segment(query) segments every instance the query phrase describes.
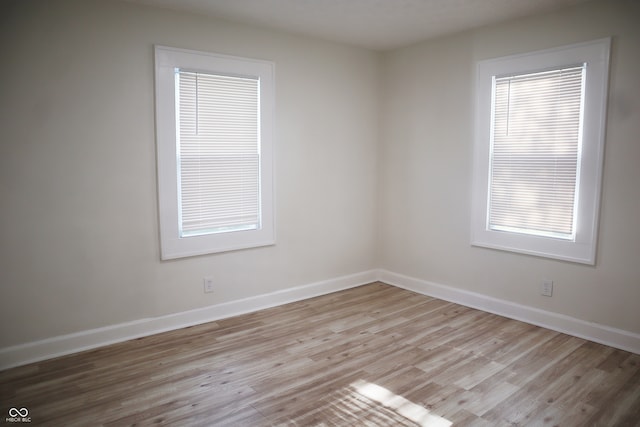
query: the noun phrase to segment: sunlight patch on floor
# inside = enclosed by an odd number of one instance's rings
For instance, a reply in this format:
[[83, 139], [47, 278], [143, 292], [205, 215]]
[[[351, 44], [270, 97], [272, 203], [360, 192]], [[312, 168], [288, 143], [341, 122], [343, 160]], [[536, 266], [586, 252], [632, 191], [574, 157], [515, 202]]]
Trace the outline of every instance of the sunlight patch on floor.
[[448, 427], [452, 425], [452, 422], [442, 417], [432, 414], [426, 408], [414, 403], [403, 397], [394, 393], [387, 389], [376, 384], [368, 382], [362, 380], [358, 380], [350, 385], [355, 389], [357, 393], [385, 407], [394, 411], [405, 418], [423, 427]]

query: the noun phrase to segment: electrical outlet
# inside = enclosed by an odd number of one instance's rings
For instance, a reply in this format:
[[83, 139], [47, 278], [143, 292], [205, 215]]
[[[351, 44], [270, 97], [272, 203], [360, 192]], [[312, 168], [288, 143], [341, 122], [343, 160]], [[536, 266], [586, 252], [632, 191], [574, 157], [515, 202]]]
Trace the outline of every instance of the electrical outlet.
[[205, 277], [204, 280], [204, 292], [207, 293], [212, 293], [214, 290], [214, 282], [212, 277]]
[[553, 293], [553, 281], [551, 280], [544, 280], [542, 283], [540, 292], [542, 296], [551, 297]]

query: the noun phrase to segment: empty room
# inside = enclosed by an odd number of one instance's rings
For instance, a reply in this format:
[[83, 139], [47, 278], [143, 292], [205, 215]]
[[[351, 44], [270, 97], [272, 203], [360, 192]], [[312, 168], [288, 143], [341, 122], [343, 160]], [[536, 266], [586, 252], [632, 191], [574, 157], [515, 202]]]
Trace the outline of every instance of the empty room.
[[57, 426], [138, 425], [212, 426], [640, 426], [640, 1], [628, 0], [5, 0], [0, 3], [0, 302], [0, 424]]

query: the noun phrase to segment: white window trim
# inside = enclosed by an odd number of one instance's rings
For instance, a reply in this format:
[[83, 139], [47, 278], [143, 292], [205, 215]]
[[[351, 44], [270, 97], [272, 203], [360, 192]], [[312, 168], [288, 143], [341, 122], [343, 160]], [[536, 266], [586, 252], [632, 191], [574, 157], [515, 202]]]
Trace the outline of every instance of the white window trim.
[[[473, 171], [471, 223], [471, 245], [509, 251], [593, 265], [595, 264], [605, 135], [609, 63], [610, 37], [593, 41], [529, 53], [479, 61], [477, 67], [476, 100], [476, 115]], [[574, 241], [514, 233], [489, 230], [487, 225], [490, 152], [492, 77], [513, 74], [522, 74], [573, 65], [586, 63], [583, 131], [577, 210], [576, 236]]]
[[[170, 259], [270, 245], [275, 244], [275, 233], [273, 167], [273, 134], [275, 85], [274, 76], [274, 66], [273, 62], [160, 46], [155, 46], [156, 123], [158, 191], [161, 259]], [[261, 225], [260, 229], [201, 235], [181, 238], [179, 234], [177, 167], [175, 76], [175, 68], [182, 68], [211, 73], [256, 77], [260, 79], [260, 179]]]

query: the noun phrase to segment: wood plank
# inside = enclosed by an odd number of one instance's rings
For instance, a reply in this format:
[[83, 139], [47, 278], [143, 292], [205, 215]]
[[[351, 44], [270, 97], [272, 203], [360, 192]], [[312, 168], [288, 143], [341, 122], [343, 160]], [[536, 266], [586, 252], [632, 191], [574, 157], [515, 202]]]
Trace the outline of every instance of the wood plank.
[[0, 372], [0, 411], [7, 413], [9, 407], [28, 407], [33, 425], [70, 426], [102, 425], [261, 426], [267, 425], [406, 426], [426, 425], [426, 421], [465, 426], [551, 425], [572, 426], [599, 425], [640, 426], [640, 356], [376, 282], [368, 285], [236, 317], [151, 336]]

